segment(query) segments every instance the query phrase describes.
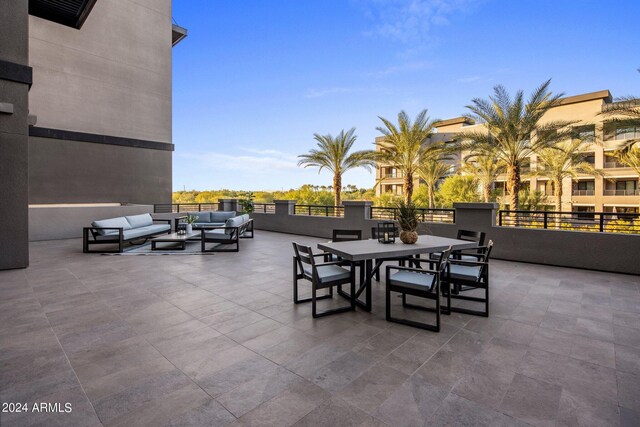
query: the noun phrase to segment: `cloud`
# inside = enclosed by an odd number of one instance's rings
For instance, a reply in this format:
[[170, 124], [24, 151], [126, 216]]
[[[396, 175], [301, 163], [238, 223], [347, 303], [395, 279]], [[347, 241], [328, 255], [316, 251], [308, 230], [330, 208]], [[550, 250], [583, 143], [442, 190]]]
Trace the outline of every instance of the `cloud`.
[[425, 61], [419, 61], [417, 62], [409, 62], [402, 64], [390, 66], [386, 68], [379, 71], [375, 72], [368, 73], [369, 76], [378, 77], [385, 77], [391, 75], [402, 73], [413, 72], [422, 70], [427, 69], [432, 67], [432, 63]]
[[309, 89], [305, 95], [306, 98], [318, 98], [333, 95], [344, 94], [356, 92], [362, 90], [357, 88], [341, 87], [329, 87], [331, 88], [315, 89]]
[[463, 77], [458, 79], [457, 81], [460, 83], [472, 83], [482, 79], [482, 77], [480, 76], [471, 76], [469, 77]]
[[276, 151], [278, 150], [265, 150], [249, 148], [241, 148], [239, 149], [256, 155], [231, 155], [219, 152], [197, 152], [179, 154], [180, 157], [197, 162], [210, 168], [214, 171], [230, 171], [250, 173], [267, 174], [277, 171], [288, 171], [299, 170], [297, 163], [297, 156], [292, 154]]
[[428, 42], [434, 28], [448, 25], [452, 16], [457, 13], [461, 13], [468, 10], [481, 0], [354, 0], [354, 3], [363, 9], [365, 16], [374, 23], [372, 29], [366, 32], [367, 35], [376, 36], [405, 44], [424, 43]]

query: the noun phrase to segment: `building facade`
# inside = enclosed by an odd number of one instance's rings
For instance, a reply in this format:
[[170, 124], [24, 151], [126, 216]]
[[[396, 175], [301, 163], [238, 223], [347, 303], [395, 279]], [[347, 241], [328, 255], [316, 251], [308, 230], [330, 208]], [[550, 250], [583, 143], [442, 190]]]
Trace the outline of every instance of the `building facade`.
[[0, 0], [0, 89], [0, 133], [4, 142], [0, 146], [0, 192], [3, 202], [0, 208], [0, 221], [12, 223], [12, 227], [0, 245], [0, 269], [28, 266], [28, 206], [45, 205], [120, 203], [149, 204], [171, 202], [172, 181], [172, 46], [187, 34], [185, 30], [172, 24], [172, 0], [129, 0], [109, 1], [87, 0], [32, 0], [28, 1]]
[[[551, 121], [572, 121], [584, 138], [592, 138], [594, 142], [583, 151], [583, 160], [602, 172], [603, 176], [580, 174], [576, 179], [566, 178], [563, 182], [562, 211], [594, 212], [632, 212], [637, 213], [640, 206], [640, 194], [638, 186], [638, 175], [629, 167], [617, 161], [611, 153], [627, 139], [640, 137], [640, 128], [616, 129], [616, 125], [604, 114], [613, 103], [611, 93], [607, 90], [565, 98], [542, 118], [541, 124]], [[523, 185], [529, 189], [541, 191], [546, 197], [546, 204], [553, 210], [555, 189], [548, 178], [526, 174], [531, 170], [537, 168], [538, 156], [532, 155], [529, 160], [529, 164], [523, 165]], [[428, 143], [435, 141], [453, 141], [460, 132], [482, 126], [465, 117], [459, 117], [436, 123], [436, 132]], [[379, 164], [376, 171], [376, 177], [379, 181], [377, 188], [377, 195], [388, 193], [399, 195], [403, 194], [403, 177], [389, 165]], [[497, 194], [504, 194], [506, 176], [499, 176], [494, 184]], [[457, 166], [461, 167], [464, 158], [463, 154], [457, 157]], [[414, 185], [420, 185], [420, 181], [417, 177]], [[499, 197], [499, 202], [504, 202], [505, 198]], [[377, 138], [376, 143], [382, 142], [382, 138]]]

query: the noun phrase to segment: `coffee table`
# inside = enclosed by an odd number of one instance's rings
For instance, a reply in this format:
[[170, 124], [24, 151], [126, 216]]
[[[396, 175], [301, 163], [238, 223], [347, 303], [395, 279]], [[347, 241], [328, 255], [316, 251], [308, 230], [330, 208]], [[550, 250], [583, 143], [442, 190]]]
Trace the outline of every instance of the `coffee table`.
[[[199, 238], [201, 233], [200, 231], [193, 231], [192, 233], [184, 234], [173, 233], [164, 235], [151, 239], [151, 247], [152, 251], [165, 250], [185, 250], [187, 242], [198, 243], [200, 242]], [[166, 243], [168, 244], [158, 246], [157, 243]]]

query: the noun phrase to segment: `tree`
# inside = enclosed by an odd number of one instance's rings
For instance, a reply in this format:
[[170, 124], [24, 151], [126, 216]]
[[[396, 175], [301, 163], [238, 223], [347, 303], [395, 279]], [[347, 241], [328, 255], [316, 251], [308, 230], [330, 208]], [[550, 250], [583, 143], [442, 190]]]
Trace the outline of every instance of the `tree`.
[[357, 138], [355, 134], [355, 128], [351, 128], [346, 134], [343, 129], [335, 138], [330, 134], [324, 135], [314, 134], [314, 138], [317, 142], [318, 149], [313, 149], [308, 152], [310, 153], [297, 156], [301, 159], [298, 163], [299, 166], [310, 167], [319, 167], [319, 174], [324, 167], [333, 173], [334, 205], [341, 206], [342, 173], [357, 167], [364, 167], [368, 170], [375, 166], [375, 159], [376, 153], [371, 150], [363, 150], [349, 153]]
[[510, 209], [515, 210], [519, 208], [519, 192], [521, 185], [521, 163], [533, 154], [551, 146], [569, 137], [571, 133], [569, 126], [573, 122], [559, 121], [551, 121], [541, 124], [542, 117], [552, 108], [559, 105], [563, 93], [553, 94], [548, 90], [551, 80], [547, 80], [535, 90], [525, 102], [523, 91], [519, 90], [513, 98], [509, 95], [504, 87], [500, 85], [494, 87], [494, 93], [488, 100], [476, 98], [466, 108], [471, 111], [470, 117], [485, 125], [485, 130], [466, 131], [459, 135], [464, 138], [463, 147], [477, 155], [490, 157], [506, 168], [506, 187], [509, 197]]
[[429, 157], [439, 155], [438, 150], [426, 144], [426, 140], [434, 133], [434, 122], [429, 119], [426, 108], [418, 114], [413, 123], [407, 113], [402, 111], [397, 115], [398, 122], [397, 126], [388, 120], [379, 116], [385, 127], [376, 128], [384, 136], [384, 141], [380, 145], [379, 160], [394, 167], [403, 174], [404, 184], [404, 199], [407, 204], [412, 200], [414, 179], [420, 165], [425, 163]]
[[452, 175], [445, 179], [440, 186], [437, 192], [438, 205], [442, 207], [452, 207], [454, 202], [477, 202], [481, 200], [477, 190], [478, 186], [478, 182], [473, 176], [457, 175]]
[[486, 203], [491, 202], [493, 184], [499, 175], [504, 172], [504, 166], [496, 161], [495, 158], [487, 155], [471, 155], [465, 159], [467, 162], [464, 167], [465, 171], [476, 178], [479, 182], [482, 189], [483, 198]]
[[591, 141], [584, 141], [579, 139], [575, 139], [568, 142], [562, 142], [552, 147], [543, 149], [538, 154], [538, 160], [537, 169], [532, 172], [535, 175], [547, 177], [552, 183], [554, 187], [555, 199], [555, 208], [557, 212], [562, 212], [562, 198], [563, 194], [562, 181], [566, 178], [576, 178], [579, 173], [583, 173], [595, 175], [602, 175], [601, 171], [597, 170], [590, 164], [582, 160], [580, 150], [584, 148]]
[[[444, 144], [434, 144], [432, 147], [434, 151], [434, 155], [426, 157], [417, 169], [418, 174], [425, 183], [428, 196], [428, 207], [431, 209], [435, 208], [435, 195], [437, 183], [450, 172], [452, 165], [445, 162], [451, 159], [445, 153]], [[439, 147], [442, 154], [436, 156], [435, 154]]]

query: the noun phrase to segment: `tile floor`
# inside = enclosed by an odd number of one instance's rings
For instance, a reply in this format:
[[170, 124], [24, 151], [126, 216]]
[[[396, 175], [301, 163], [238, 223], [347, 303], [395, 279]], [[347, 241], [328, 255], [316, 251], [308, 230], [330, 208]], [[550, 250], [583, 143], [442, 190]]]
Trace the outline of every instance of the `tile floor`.
[[[241, 252], [201, 256], [109, 256], [81, 254], [79, 240], [32, 243], [31, 265], [27, 270], [0, 271], [0, 402], [28, 403], [29, 413], [0, 412], [0, 425], [92, 426], [189, 425], [323, 426], [522, 425], [640, 426], [640, 277], [497, 261], [491, 263], [492, 306], [490, 319], [461, 315], [444, 316], [442, 332], [432, 333], [385, 322], [382, 284], [375, 284], [373, 313], [360, 311], [312, 320], [309, 305], [294, 306], [291, 300], [291, 240], [315, 244], [321, 239], [258, 231], [254, 240], [242, 240]], [[71, 403], [71, 413], [32, 412], [33, 403]]]

